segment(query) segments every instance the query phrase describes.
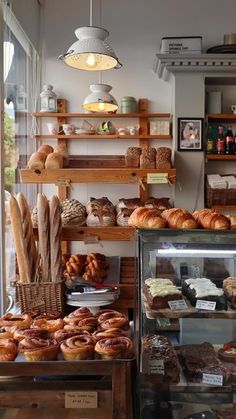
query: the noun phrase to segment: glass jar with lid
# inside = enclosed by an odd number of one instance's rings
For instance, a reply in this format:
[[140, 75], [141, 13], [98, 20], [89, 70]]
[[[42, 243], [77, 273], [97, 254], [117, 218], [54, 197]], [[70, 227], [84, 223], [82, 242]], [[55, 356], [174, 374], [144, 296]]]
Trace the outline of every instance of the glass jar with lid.
[[43, 90], [40, 95], [40, 112], [57, 112], [57, 96], [53, 91], [53, 86], [49, 84], [43, 86]]

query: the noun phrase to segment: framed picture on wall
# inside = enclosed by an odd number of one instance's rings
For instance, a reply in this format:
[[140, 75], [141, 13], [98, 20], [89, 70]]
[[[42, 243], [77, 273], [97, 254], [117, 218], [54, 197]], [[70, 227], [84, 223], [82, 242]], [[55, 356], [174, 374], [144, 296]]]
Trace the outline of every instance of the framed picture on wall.
[[204, 118], [188, 118], [182, 117], [178, 119], [178, 151], [203, 151], [203, 126]]

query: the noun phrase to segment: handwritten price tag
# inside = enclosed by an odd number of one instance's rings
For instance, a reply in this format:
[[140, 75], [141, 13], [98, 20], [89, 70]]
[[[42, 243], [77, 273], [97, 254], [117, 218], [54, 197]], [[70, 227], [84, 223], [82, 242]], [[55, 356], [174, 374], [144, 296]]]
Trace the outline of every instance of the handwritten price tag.
[[98, 396], [97, 392], [65, 392], [65, 408], [97, 408], [98, 400]]
[[168, 304], [171, 310], [176, 311], [174, 310], [178, 310], [187, 309], [188, 308], [186, 303], [185, 300], [174, 300], [172, 301], [168, 301]]
[[164, 375], [164, 361], [160, 359], [161, 360], [150, 359], [149, 362], [149, 373], [152, 374], [159, 374]]
[[216, 306], [216, 302], [200, 300], [197, 300], [195, 308], [196, 307], [198, 309], [213, 311], [214, 311]]
[[164, 184], [168, 183], [168, 173], [147, 173], [147, 183], [150, 184]]
[[222, 375], [218, 375], [203, 373], [203, 376], [202, 383], [206, 384], [219, 386], [223, 386], [223, 377]]

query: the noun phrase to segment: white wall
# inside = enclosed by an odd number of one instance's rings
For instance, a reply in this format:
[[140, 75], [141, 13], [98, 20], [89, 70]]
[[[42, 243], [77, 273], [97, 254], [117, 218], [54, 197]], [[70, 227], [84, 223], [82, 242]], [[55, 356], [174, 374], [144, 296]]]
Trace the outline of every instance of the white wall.
[[[223, 44], [224, 33], [235, 32], [235, 26], [236, 4], [235, 0], [197, 0], [149, 0], [145, 2], [141, 0], [102, 0], [102, 22], [99, 21], [99, 0], [94, 0], [93, 25], [105, 27], [110, 33], [109, 40], [123, 65], [123, 69], [106, 71], [102, 73], [102, 81], [113, 86], [112, 93], [119, 102], [123, 96], [131, 95], [137, 98], [144, 97], [148, 98], [150, 102], [150, 110], [158, 112], [171, 112], [174, 101], [172, 95], [172, 84], [160, 80], [152, 70], [155, 53], [158, 53], [162, 36], [182, 36], [201, 35], [203, 39], [203, 45], [204, 51], [211, 46]], [[89, 25], [89, 0], [46, 0], [41, 20], [43, 71], [43, 82], [53, 84], [55, 90], [59, 97], [67, 98], [70, 112], [82, 112], [82, 103], [89, 90], [89, 85], [98, 82], [98, 76], [96, 72], [85, 72], [73, 69], [67, 66], [56, 58], [62, 53], [65, 52], [76, 39], [73, 32], [77, 27]], [[117, 186], [101, 185], [75, 185], [71, 194], [85, 204], [89, 196], [109, 196], [114, 203], [119, 197], [134, 197], [138, 192], [136, 186], [126, 185]], [[99, 145], [91, 140], [78, 142], [74, 140], [70, 146], [70, 153], [75, 154], [124, 154], [127, 144], [108, 143], [101, 140]], [[192, 160], [189, 169], [193, 168], [194, 176], [189, 178], [188, 188], [194, 188], [196, 179], [200, 173], [199, 163]], [[173, 197], [173, 190], [169, 187], [154, 188], [155, 195], [159, 197], [163, 195]], [[111, 254], [118, 251], [114, 244], [110, 243], [103, 248]], [[122, 251], [125, 255], [131, 247], [128, 243], [122, 243]], [[185, 191], [181, 192], [181, 202], [185, 200]], [[191, 116], [191, 108], [184, 116]], [[198, 109], [199, 105], [195, 104], [194, 109]], [[153, 142], [154, 146], [162, 144]], [[52, 189], [47, 188], [50, 194]], [[181, 158], [185, 158], [183, 152]]]
[[39, 51], [40, 43], [40, 9], [39, 5], [38, 0], [12, 0], [12, 8], [15, 15], [29, 38], [36, 49]]

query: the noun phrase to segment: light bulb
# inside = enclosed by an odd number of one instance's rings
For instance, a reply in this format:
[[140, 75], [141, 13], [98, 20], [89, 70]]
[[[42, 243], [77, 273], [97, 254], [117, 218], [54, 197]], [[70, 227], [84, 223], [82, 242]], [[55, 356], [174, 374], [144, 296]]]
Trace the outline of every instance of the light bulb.
[[105, 109], [105, 104], [102, 102], [101, 101], [98, 105], [98, 109], [101, 111], [104, 111]]
[[96, 58], [94, 54], [89, 54], [86, 60], [86, 65], [87, 63], [88, 67], [92, 68], [96, 67], [97, 63]]

